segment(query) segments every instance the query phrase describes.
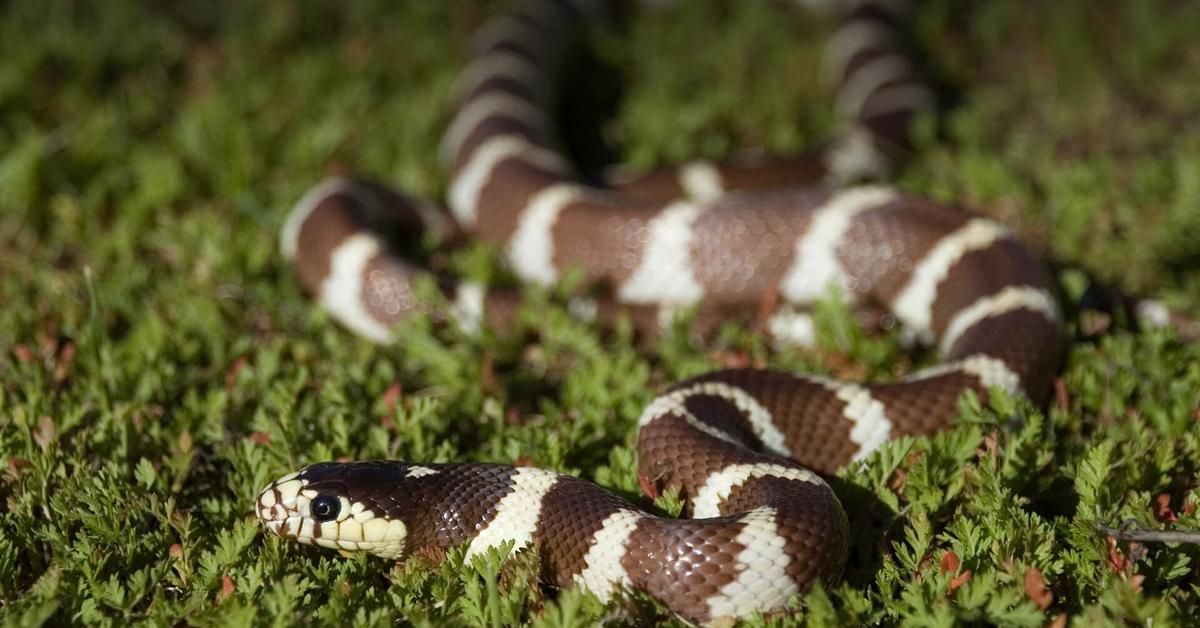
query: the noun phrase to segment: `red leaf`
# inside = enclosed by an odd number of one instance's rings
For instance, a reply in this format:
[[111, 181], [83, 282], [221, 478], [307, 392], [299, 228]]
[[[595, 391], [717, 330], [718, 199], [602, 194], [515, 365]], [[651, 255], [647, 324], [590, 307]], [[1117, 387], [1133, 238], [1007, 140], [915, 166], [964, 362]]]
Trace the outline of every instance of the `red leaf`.
[[70, 368], [74, 361], [76, 354], [76, 348], [73, 342], [67, 341], [61, 347], [57, 356], [57, 362], [53, 374], [56, 383], [61, 383], [66, 380]]
[[1043, 611], [1047, 609], [1053, 600], [1053, 595], [1048, 588], [1043, 574], [1036, 567], [1031, 567], [1026, 571], [1025, 584], [1025, 591], [1028, 597]]
[[228, 370], [225, 377], [225, 386], [227, 390], [232, 390], [236, 384], [238, 374], [247, 366], [248, 362], [247, 358], [244, 356], [237, 358]]
[[1128, 563], [1125, 556], [1120, 550], [1114, 537], [1108, 536], [1107, 540], [1109, 548], [1108, 561], [1110, 568], [1115, 572], [1119, 574], [1124, 575]]
[[386, 409], [390, 412], [395, 410], [398, 400], [402, 392], [402, 388], [401, 383], [397, 382], [390, 385], [383, 394], [382, 400]]
[[21, 344], [16, 344], [12, 350], [15, 358], [19, 361], [27, 364], [32, 362], [35, 360], [35, 356], [32, 350], [27, 345]]
[[943, 553], [940, 562], [940, 568], [943, 573], [957, 573], [960, 567], [960, 558], [952, 551], [948, 550]]
[[267, 445], [270, 441], [270, 437], [269, 433], [256, 431], [251, 433], [247, 436], [248, 440], [259, 445]]
[[711, 353], [710, 356], [717, 365], [723, 368], [747, 368], [752, 366], [752, 359], [748, 352], [739, 351], [719, 350]]
[[223, 574], [222, 579], [221, 589], [216, 596], [216, 602], [219, 603], [233, 594], [235, 589], [233, 580], [227, 575]]
[[649, 477], [639, 473], [638, 476], [638, 480], [639, 486], [644, 495], [653, 500], [657, 499], [659, 497], [659, 493], [653, 482]]
[[1170, 495], [1166, 493], [1161, 493], [1154, 498], [1153, 505], [1153, 513], [1155, 518], [1160, 522], [1167, 522], [1172, 523], [1176, 522], [1178, 518], [1170, 506]]
[[948, 586], [948, 593], [952, 593], [959, 588], [969, 580], [972, 574], [971, 570], [964, 570], [963, 572], [951, 580]]

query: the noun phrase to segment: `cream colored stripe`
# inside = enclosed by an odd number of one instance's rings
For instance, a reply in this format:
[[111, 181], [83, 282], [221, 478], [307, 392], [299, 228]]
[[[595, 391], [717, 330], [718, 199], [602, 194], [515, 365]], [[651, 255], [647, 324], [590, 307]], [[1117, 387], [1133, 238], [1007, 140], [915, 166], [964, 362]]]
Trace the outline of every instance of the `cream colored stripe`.
[[[753, 432], [766, 450], [776, 455], [785, 456], [789, 455], [784, 435], [775, 424], [771, 413], [751, 395], [739, 387], [719, 382], [709, 382], [698, 383], [659, 396], [649, 404], [639, 420], [639, 427], [643, 427], [666, 412], [663, 408], [668, 408], [672, 411], [692, 415], [686, 409], [684, 403], [688, 397], [699, 394], [715, 396], [733, 403], [739, 410]], [[696, 418], [696, 420], [709, 429], [716, 430]], [[724, 435], [724, 440], [737, 441], [728, 435]]]
[[853, 20], [840, 28], [830, 37], [826, 45], [822, 61], [822, 76], [831, 84], [835, 85], [842, 80], [847, 66], [854, 55], [863, 50], [888, 47], [894, 44], [895, 36], [891, 30], [876, 21], [862, 20]]
[[461, 226], [468, 228], [474, 226], [477, 216], [480, 194], [491, 178], [493, 172], [500, 163], [511, 158], [521, 159], [539, 168], [565, 175], [571, 168], [559, 153], [538, 146], [519, 136], [506, 135], [491, 138], [478, 147], [464, 166], [454, 176], [447, 193], [447, 202]]
[[780, 464], [756, 463], [754, 464], [732, 464], [710, 474], [703, 485], [697, 490], [692, 502], [693, 518], [707, 518], [721, 516], [720, 504], [729, 497], [733, 489], [740, 487], [750, 478], [775, 477], [821, 485], [825, 484], [821, 478], [809, 470]]
[[608, 516], [594, 535], [584, 559], [585, 568], [573, 578], [574, 583], [595, 594], [603, 603], [607, 603], [619, 587], [628, 587], [631, 583], [628, 573], [621, 562], [626, 552], [626, 544], [640, 521], [647, 517], [635, 510], [622, 508]]
[[999, 388], [1010, 394], [1025, 395], [1024, 387], [1019, 374], [1012, 370], [1003, 360], [984, 354], [974, 354], [964, 358], [918, 371], [902, 381], [909, 382], [923, 381], [950, 373], [962, 373], [975, 376], [984, 388]]
[[793, 260], [781, 284], [781, 293], [787, 301], [796, 304], [807, 304], [825, 296], [832, 283], [845, 290], [849, 281], [837, 257], [837, 250], [855, 215], [863, 211], [881, 206], [897, 198], [897, 193], [892, 189], [880, 186], [861, 186], [849, 188], [835, 194], [823, 205], [813, 212], [810, 224], [796, 244]]
[[540, 69], [525, 56], [509, 51], [499, 50], [476, 58], [461, 72], [455, 87], [455, 93], [462, 97], [473, 91], [488, 80], [498, 77], [505, 77], [532, 88], [536, 94], [544, 89], [545, 78]]
[[553, 237], [553, 229], [559, 215], [566, 206], [585, 198], [585, 188], [574, 184], [560, 183], [545, 188], [531, 198], [528, 205], [519, 213], [517, 228], [506, 248], [508, 258], [515, 273], [523, 280], [542, 285], [552, 285], [558, 278], [558, 270], [554, 264], [555, 243]]
[[715, 165], [707, 161], [693, 161], [682, 166], [679, 171], [679, 183], [685, 194], [692, 202], [703, 203], [713, 201], [725, 193], [722, 175]]
[[514, 541], [513, 553], [532, 542], [543, 505], [543, 498], [558, 481], [558, 474], [545, 470], [533, 468], [520, 468], [510, 480], [512, 488], [494, 507], [495, 515], [469, 543], [467, 550], [468, 557], [481, 554], [490, 547], [494, 547], [506, 541]]
[[943, 237], [929, 250], [913, 269], [908, 280], [893, 302], [892, 309], [897, 318], [906, 325], [925, 343], [932, 342], [932, 309], [938, 293], [938, 287], [961, 258], [970, 252], [987, 248], [1000, 239], [1010, 237], [1010, 232], [991, 220], [979, 218], [968, 222], [957, 230]]
[[882, 403], [874, 398], [869, 388], [855, 383], [819, 376], [804, 376], [805, 380], [821, 385], [843, 402], [842, 417], [851, 422], [849, 439], [859, 446], [853, 458], [857, 460], [865, 457], [890, 439], [892, 424]]
[[618, 299], [625, 303], [638, 304], [658, 303], [691, 304], [700, 300], [704, 294], [704, 289], [695, 276], [690, 257], [690, 245], [693, 233], [692, 224], [708, 207], [684, 201], [679, 201], [668, 206], [650, 221], [647, 229], [649, 233], [637, 269], [618, 287]]
[[1055, 298], [1045, 289], [1026, 286], [1009, 286], [996, 293], [979, 299], [956, 314], [950, 321], [938, 347], [943, 354], [948, 353], [965, 331], [985, 319], [1022, 309], [1038, 312], [1054, 323], [1061, 319]]
[[377, 320], [366, 308], [362, 298], [364, 271], [368, 263], [383, 251], [384, 245], [376, 235], [365, 233], [356, 233], [345, 240], [331, 253], [329, 274], [322, 283], [319, 298], [321, 304], [341, 323], [357, 334], [375, 342], [383, 343], [391, 340], [391, 329]]
[[526, 124], [539, 134], [540, 138], [548, 141], [553, 137], [552, 126], [543, 109], [536, 104], [508, 92], [486, 92], [473, 99], [458, 111], [444, 134], [440, 150], [444, 163], [453, 163], [467, 138], [486, 118], [501, 117], [517, 120]]
[[743, 527], [735, 539], [736, 543], [745, 548], [738, 554], [736, 562], [743, 567], [734, 580], [721, 588], [719, 592], [707, 600], [710, 620], [715, 623], [746, 616], [764, 609], [782, 609], [799, 591], [797, 584], [787, 576], [786, 570], [792, 560], [785, 550], [788, 541], [780, 535], [775, 521], [777, 514], [774, 508], [762, 507], [751, 511], [739, 519]]
[[874, 58], [855, 70], [849, 77], [838, 92], [836, 102], [836, 110], [842, 119], [855, 119], [860, 116], [863, 106], [874, 92], [886, 84], [904, 76], [912, 71], [912, 63], [898, 52]]

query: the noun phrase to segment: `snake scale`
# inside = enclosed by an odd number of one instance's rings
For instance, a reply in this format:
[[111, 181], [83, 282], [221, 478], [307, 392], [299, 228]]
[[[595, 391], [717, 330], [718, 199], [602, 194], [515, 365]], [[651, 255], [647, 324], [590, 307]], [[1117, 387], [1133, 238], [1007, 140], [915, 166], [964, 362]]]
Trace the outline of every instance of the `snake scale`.
[[902, 2], [847, 2], [827, 49], [825, 70], [835, 82], [842, 130], [832, 141], [805, 155], [777, 161], [694, 162], [671, 170], [591, 185], [572, 168], [550, 119], [556, 73], [586, 26], [608, 21], [615, 7], [602, 0], [533, 0], [488, 21], [477, 33], [442, 148], [450, 176], [447, 214], [435, 206], [375, 185], [340, 178], [323, 182], [297, 203], [282, 233], [282, 246], [304, 285], [346, 328], [383, 343], [399, 321], [419, 311], [452, 320], [468, 329], [509, 324], [519, 293], [439, 278], [453, 311], [436, 313], [414, 293], [414, 283], [427, 272], [384, 235], [432, 233], [446, 239], [463, 232], [499, 246], [521, 280], [549, 286], [574, 267], [611, 297], [571, 301], [572, 312], [602, 325], [624, 315], [650, 335], [682, 307], [694, 308], [699, 326], [757, 311], [775, 343], [804, 342], [813, 332], [804, 307], [829, 294], [831, 283], [854, 305], [882, 308], [918, 342], [937, 347], [941, 362], [899, 381], [867, 384], [770, 370], [732, 369], [703, 374], [676, 385], [649, 404], [638, 421], [639, 473], [661, 487], [679, 487], [688, 519], [668, 519], [651, 514], [587, 481], [539, 469], [492, 464], [320, 463], [282, 477], [258, 494], [256, 513], [272, 532], [301, 542], [400, 559], [414, 552], [466, 544], [470, 555], [507, 541], [535, 547], [546, 583], [585, 588], [606, 601], [623, 589], [644, 590], [686, 619], [700, 623], [783, 609], [816, 580], [838, 578], [847, 554], [847, 520], [838, 499], [820, 476], [868, 454], [891, 437], [933, 433], [953, 421], [961, 393], [998, 388], [1043, 403], [1063, 350], [1061, 318], [1051, 277], [1003, 226], [969, 212], [856, 181], [880, 178], [907, 147], [912, 116], [934, 107], [934, 92], [904, 46]]

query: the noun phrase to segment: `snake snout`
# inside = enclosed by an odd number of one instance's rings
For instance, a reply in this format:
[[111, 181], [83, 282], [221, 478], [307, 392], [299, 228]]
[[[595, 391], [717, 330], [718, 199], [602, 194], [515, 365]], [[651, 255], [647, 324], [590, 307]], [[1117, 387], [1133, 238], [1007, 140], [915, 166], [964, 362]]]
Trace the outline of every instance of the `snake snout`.
[[272, 532], [282, 537], [296, 537], [302, 516], [298, 504], [301, 491], [305, 483], [295, 474], [290, 474], [270, 484], [259, 493], [256, 502], [256, 516]]

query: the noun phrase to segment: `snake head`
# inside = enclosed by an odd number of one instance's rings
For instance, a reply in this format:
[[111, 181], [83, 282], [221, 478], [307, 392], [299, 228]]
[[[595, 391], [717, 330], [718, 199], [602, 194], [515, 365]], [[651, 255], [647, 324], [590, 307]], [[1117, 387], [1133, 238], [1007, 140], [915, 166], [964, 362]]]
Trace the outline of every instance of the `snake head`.
[[303, 543], [347, 551], [363, 551], [394, 559], [403, 557], [408, 534], [406, 524], [399, 517], [389, 517], [376, 506], [374, 501], [355, 493], [364, 486], [363, 474], [378, 475], [379, 465], [372, 463], [319, 463], [281, 477], [259, 492], [256, 504], [256, 515], [273, 534]]

